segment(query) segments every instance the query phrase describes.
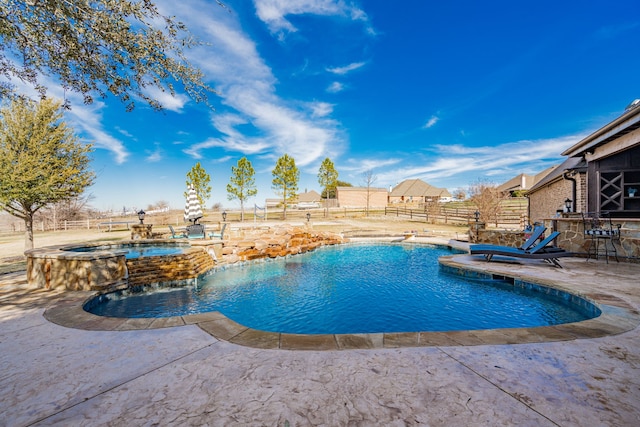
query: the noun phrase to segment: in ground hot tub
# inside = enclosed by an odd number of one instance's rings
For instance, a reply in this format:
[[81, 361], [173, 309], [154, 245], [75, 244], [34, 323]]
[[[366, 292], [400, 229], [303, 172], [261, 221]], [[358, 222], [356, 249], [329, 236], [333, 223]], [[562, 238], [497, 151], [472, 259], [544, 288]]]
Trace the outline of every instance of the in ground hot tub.
[[126, 288], [132, 285], [147, 284], [163, 281], [179, 280], [194, 277], [213, 267], [214, 261], [205, 246], [193, 247], [187, 242], [152, 240], [89, 243], [54, 246], [35, 249], [26, 252], [27, 260], [27, 277], [29, 284], [35, 287], [49, 289], [60, 288], [68, 290], [90, 290], [109, 291]]
[[104, 245], [102, 244], [87, 246], [76, 247], [76, 246], [64, 249], [73, 252], [81, 252], [85, 253], [103, 251], [116, 251], [124, 253], [126, 259], [130, 259], [153, 256], [161, 256], [174, 255], [184, 253], [184, 250], [190, 246], [187, 244], [173, 243], [163, 243], [153, 242], [141, 243], [137, 240], [135, 243], [115, 244]]

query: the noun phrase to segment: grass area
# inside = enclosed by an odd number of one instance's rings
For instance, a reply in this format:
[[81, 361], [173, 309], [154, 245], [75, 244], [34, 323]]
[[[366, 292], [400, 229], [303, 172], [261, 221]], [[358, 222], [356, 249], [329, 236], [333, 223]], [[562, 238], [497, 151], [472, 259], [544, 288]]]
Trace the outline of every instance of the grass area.
[[12, 261], [0, 260], [0, 274], [12, 273], [26, 270], [26, 260], [17, 261]]
[[[130, 231], [127, 230], [115, 232], [100, 232], [92, 230], [72, 230], [74, 231], [38, 232], [34, 232], [34, 244], [36, 248], [48, 246], [85, 242], [106, 241], [104, 242], [119, 241], [130, 237]], [[24, 256], [24, 233], [4, 233], [0, 235], [0, 274], [26, 270], [26, 259]]]

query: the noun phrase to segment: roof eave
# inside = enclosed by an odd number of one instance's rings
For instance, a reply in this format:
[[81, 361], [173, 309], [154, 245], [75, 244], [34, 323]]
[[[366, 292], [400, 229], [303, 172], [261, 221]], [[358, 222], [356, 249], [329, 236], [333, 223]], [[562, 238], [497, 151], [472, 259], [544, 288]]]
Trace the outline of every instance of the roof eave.
[[597, 146], [623, 132], [627, 133], [639, 127], [640, 127], [640, 107], [635, 107], [590, 135], [583, 139], [573, 146], [564, 151], [561, 155], [570, 157], [581, 156], [587, 151], [591, 151]]

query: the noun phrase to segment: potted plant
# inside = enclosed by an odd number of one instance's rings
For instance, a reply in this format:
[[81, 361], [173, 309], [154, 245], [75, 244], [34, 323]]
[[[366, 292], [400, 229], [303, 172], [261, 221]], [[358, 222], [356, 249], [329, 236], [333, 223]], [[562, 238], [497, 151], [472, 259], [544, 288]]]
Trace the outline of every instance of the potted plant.
[[631, 188], [628, 188], [628, 193], [629, 197], [635, 197], [635, 195], [637, 191], [637, 189], [633, 187], [629, 187]]

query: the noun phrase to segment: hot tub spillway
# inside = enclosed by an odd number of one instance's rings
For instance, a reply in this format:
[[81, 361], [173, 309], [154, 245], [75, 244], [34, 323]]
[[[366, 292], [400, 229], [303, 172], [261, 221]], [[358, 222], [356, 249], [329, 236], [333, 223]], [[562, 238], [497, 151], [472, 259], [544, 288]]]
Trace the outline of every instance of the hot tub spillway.
[[195, 278], [213, 268], [215, 264], [212, 258], [203, 247], [190, 247], [180, 254], [134, 258], [126, 261], [128, 272], [128, 287], [149, 285], [157, 283], [178, 282]]

